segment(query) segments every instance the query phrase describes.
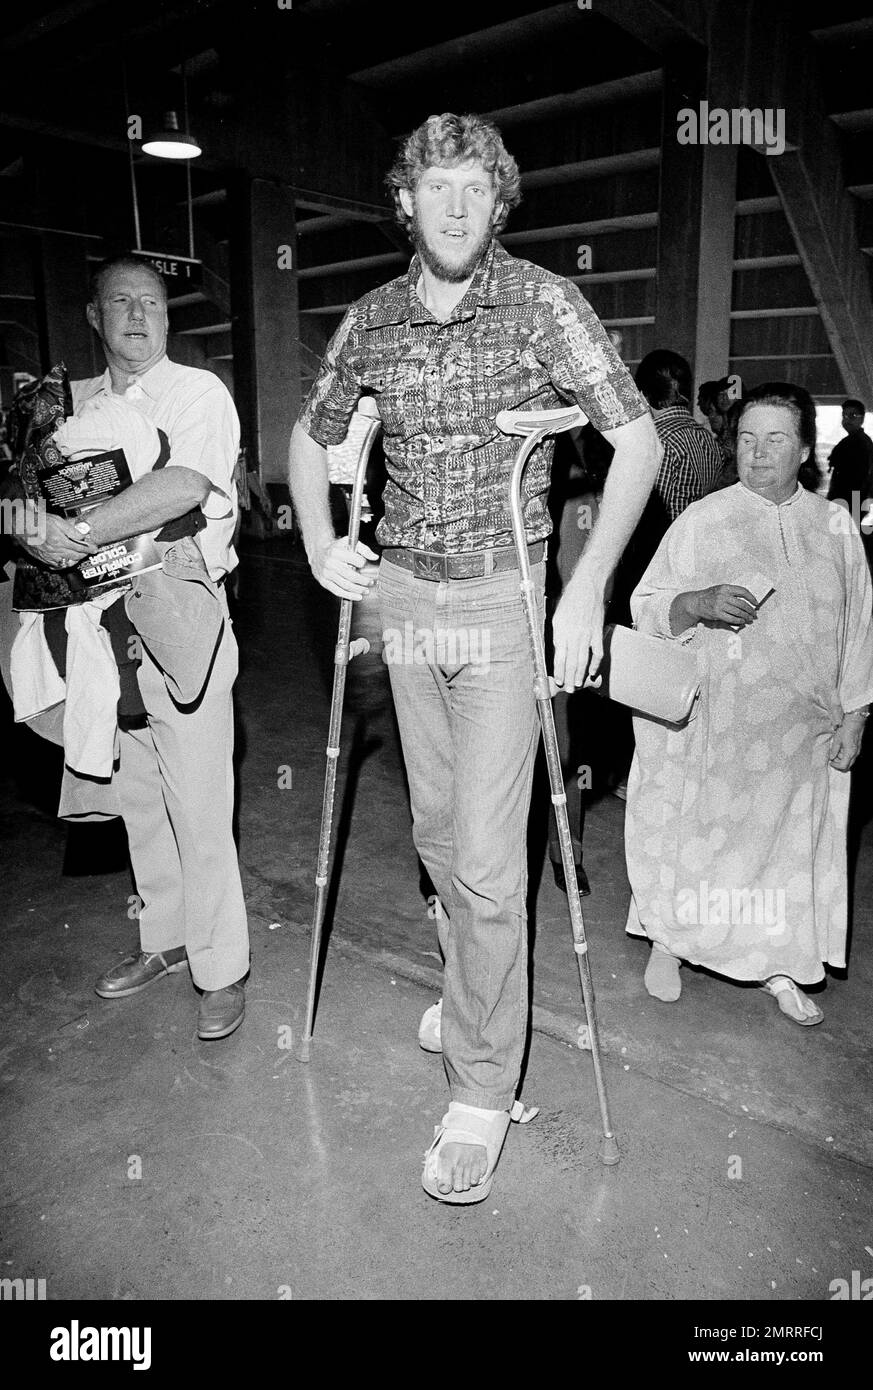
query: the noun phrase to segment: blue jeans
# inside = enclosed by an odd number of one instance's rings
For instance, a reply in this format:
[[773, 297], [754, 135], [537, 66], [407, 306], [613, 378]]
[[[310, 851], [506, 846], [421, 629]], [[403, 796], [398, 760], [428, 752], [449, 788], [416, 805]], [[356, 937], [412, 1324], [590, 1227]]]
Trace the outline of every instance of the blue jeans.
[[[383, 659], [388, 665], [410, 790], [414, 844], [432, 879], [445, 913], [439, 920], [439, 938], [445, 965], [441, 1034], [445, 1064], [453, 1100], [490, 1109], [509, 1109], [515, 1098], [527, 1028], [527, 824], [539, 727], [533, 690], [533, 664], [516, 569], [477, 579], [429, 581], [383, 559], [377, 584], [383, 631]], [[532, 566], [540, 623], [544, 622], [544, 561]]]

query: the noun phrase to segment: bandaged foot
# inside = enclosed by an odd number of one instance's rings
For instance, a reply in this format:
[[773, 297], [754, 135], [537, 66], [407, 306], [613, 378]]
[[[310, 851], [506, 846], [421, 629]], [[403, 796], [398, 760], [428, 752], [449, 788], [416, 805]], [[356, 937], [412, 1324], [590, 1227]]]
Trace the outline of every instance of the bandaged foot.
[[536, 1106], [527, 1110], [519, 1100], [514, 1103], [511, 1111], [487, 1110], [452, 1101], [440, 1125], [435, 1128], [434, 1140], [425, 1156], [422, 1184], [426, 1192], [437, 1200], [450, 1203], [469, 1204], [484, 1200], [490, 1193], [496, 1168], [510, 1122], [526, 1123], [538, 1113]]

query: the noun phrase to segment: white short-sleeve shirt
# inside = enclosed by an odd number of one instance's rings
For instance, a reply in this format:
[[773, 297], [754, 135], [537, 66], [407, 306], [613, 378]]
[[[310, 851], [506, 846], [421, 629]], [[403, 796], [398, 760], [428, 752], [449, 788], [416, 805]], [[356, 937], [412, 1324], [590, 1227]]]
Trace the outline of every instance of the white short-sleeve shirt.
[[[208, 524], [197, 536], [211, 578], [217, 580], [237, 566], [237, 558], [232, 541], [239, 509], [234, 472], [239, 449], [240, 427], [234, 403], [224, 384], [210, 371], [174, 363], [165, 356], [149, 370], [133, 379], [120, 398], [130, 402], [167, 435], [172, 453], [166, 467], [183, 466], [203, 474], [213, 487], [202, 508]], [[111, 378], [108, 369], [99, 377], [71, 382], [74, 410], [99, 393], [112, 394]]]

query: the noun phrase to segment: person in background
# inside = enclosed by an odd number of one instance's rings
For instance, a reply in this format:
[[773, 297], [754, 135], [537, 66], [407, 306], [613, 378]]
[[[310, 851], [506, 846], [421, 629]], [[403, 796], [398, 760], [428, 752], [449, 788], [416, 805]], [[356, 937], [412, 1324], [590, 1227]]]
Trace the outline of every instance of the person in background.
[[680, 355], [668, 349], [658, 349], [644, 356], [638, 367], [635, 378], [638, 387], [652, 408], [656, 429], [663, 448], [663, 456], [651, 501], [659, 519], [671, 524], [688, 505], [714, 489], [721, 471], [722, 457], [713, 436], [695, 420], [690, 407], [692, 396], [692, 375], [689, 363]]
[[860, 505], [873, 496], [873, 442], [864, 429], [865, 405], [858, 399], [851, 398], [844, 401], [842, 407], [842, 426], [847, 435], [836, 444], [830, 455], [830, 478], [827, 496], [828, 500], [845, 502], [854, 516], [860, 515]]
[[[617, 569], [614, 594], [609, 613], [610, 621], [631, 625], [630, 598], [671, 523], [691, 504], [717, 488], [723, 468], [723, 456], [715, 437], [694, 419], [690, 406], [694, 381], [690, 365], [681, 355], [668, 349], [657, 349], [644, 356], [637, 369], [635, 382], [651, 408], [663, 455], [656, 482], [641, 519]], [[624, 800], [633, 745], [632, 726], [629, 712], [621, 709], [614, 711], [615, 773], [614, 794]]]
[[720, 384], [716, 379], [702, 382], [698, 389], [697, 400], [698, 409], [706, 416], [713, 434], [718, 438], [722, 428], [722, 413], [718, 406], [718, 400]]
[[632, 892], [627, 931], [652, 942], [644, 978], [648, 994], [667, 1003], [681, 997], [680, 965], [684, 960], [736, 981], [760, 984], [787, 1018], [804, 1027], [820, 1023], [823, 1011], [799, 986], [823, 981], [825, 967], [846, 967], [848, 772], [858, 756], [873, 691], [873, 625], [870, 578], [857, 528], [840, 509], [817, 494], [816, 417], [813, 400], [803, 388], [776, 381], [754, 388], [743, 403], [738, 435], [739, 482], [691, 505], [671, 527], [631, 600], [638, 629], [694, 649], [702, 688], [698, 706], [682, 728], [635, 716], [636, 752], [629, 780], [626, 821], [627, 866]]
[[[46, 535], [38, 542], [19, 535], [18, 544], [41, 565], [61, 571], [117, 540], [157, 530], [199, 508], [203, 527], [189, 545], [185, 581], [175, 593], [166, 587], [139, 606], [166, 626], [171, 611], [185, 615], [185, 594], [208, 589], [219, 610], [219, 636], [196, 701], [182, 705], [174, 698], [168, 675], [142, 642], [137, 682], [145, 713], [118, 731], [118, 761], [109, 784], [78, 787], [78, 796], [112, 796], [112, 812], [123, 816], [139, 899], [139, 948], [108, 968], [94, 986], [99, 996], [113, 1001], [135, 995], [169, 974], [189, 969], [200, 994], [197, 1031], [203, 1041], [227, 1037], [243, 1022], [249, 955], [248, 924], [232, 827], [234, 793], [232, 688], [238, 671], [237, 645], [228, 613], [224, 582], [237, 562], [232, 542], [237, 510], [233, 478], [239, 442], [239, 424], [231, 396], [214, 373], [173, 363], [167, 356], [167, 292], [160, 273], [135, 258], [121, 257], [99, 267], [93, 278], [86, 318], [101, 340], [107, 365], [103, 375], [71, 383], [74, 413], [101, 397], [127, 402], [167, 435], [171, 455], [165, 467], [148, 473], [88, 512], [87, 523], [46, 515]], [[174, 634], [172, 641], [182, 654], [197, 644]], [[61, 815], [72, 813], [62, 800]]]
[[[706, 416], [722, 456], [722, 469], [716, 484], [716, 488], [731, 486], [737, 481], [736, 452], [736, 426], [742, 398], [742, 384], [738, 377], [725, 377], [702, 383], [698, 390], [697, 403], [701, 413]], [[737, 392], [737, 383], [739, 387], [739, 396]]]

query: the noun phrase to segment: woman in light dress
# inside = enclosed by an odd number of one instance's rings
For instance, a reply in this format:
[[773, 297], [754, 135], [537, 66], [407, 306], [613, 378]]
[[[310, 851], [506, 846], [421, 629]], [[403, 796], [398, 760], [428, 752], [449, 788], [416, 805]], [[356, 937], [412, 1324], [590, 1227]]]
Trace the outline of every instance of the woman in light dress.
[[846, 511], [816, 495], [815, 407], [806, 390], [784, 383], [769, 383], [751, 390], [737, 424], [738, 483], [692, 504], [672, 525], [631, 599], [637, 629], [691, 645], [697, 656], [702, 692], [688, 725], [679, 728], [635, 717], [636, 752], [627, 790], [626, 849], [632, 897], [627, 930], [652, 942], [644, 980], [649, 994], [669, 1002], [681, 996], [680, 965], [685, 960], [736, 981], [757, 982], [776, 999], [782, 1014], [805, 1027], [821, 1022], [823, 1010], [798, 987], [822, 982], [825, 966], [846, 967], [848, 773], [859, 753], [873, 688], [873, 628], [870, 578], [861, 539]]

